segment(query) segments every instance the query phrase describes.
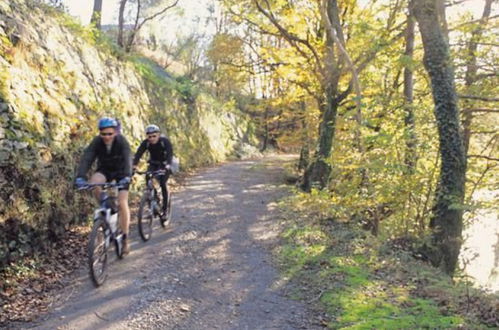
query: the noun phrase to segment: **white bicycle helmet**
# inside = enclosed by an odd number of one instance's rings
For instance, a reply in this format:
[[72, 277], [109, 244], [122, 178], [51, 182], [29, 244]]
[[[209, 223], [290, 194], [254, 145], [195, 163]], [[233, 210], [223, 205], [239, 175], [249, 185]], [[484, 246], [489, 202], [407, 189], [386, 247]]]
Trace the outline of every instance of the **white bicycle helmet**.
[[145, 130], [146, 134], [157, 133], [161, 132], [160, 131], [159, 127], [157, 125], [151, 124], [152, 125], [148, 125]]

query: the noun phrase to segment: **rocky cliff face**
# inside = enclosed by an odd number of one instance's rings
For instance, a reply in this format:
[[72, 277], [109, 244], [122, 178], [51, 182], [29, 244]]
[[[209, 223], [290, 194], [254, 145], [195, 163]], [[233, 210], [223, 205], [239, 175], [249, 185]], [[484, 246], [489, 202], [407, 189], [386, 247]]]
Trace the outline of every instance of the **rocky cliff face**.
[[41, 7], [30, 0], [0, 0], [0, 199], [0, 265], [32, 251], [35, 246], [45, 246], [44, 241], [56, 239], [67, 226], [87, 217], [80, 198], [74, 194], [72, 187], [75, 166], [82, 149], [96, 132], [96, 120], [103, 115], [116, 116], [121, 120], [124, 134], [135, 148], [143, 137], [143, 129], [147, 123], [157, 123], [170, 138], [184, 168], [222, 160], [251, 138], [251, 124], [230, 104], [221, 104], [211, 96], [202, 92], [190, 82], [173, 78], [148, 60], [125, 56], [102, 36], [88, 28], [81, 27], [70, 18], [48, 7]]

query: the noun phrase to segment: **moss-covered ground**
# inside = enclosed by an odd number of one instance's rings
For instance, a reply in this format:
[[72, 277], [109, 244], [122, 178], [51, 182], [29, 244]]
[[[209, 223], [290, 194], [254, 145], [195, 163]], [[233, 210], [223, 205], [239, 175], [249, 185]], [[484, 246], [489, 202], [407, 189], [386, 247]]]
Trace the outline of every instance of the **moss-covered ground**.
[[311, 194], [304, 194], [295, 190], [292, 196], [280, 202], [284, 227], [280, 246], [276, 250], [276, 257], [284, 279], [290, 281], [295, 289], [292, 295], [297, 299], [304, 300], [325, 313], [327, 326], [332, 329], [485, 329], [498, 327], [497, 311], [498, 297], [473, 288], [457, 276], [452, 279], [423, 261], [416, 259], [410, 251], [401, 248], [397, 240], [382, 241], [363, 230], [355, 223], [335, 220], [331, 199], [328, 194], [315, 191]]

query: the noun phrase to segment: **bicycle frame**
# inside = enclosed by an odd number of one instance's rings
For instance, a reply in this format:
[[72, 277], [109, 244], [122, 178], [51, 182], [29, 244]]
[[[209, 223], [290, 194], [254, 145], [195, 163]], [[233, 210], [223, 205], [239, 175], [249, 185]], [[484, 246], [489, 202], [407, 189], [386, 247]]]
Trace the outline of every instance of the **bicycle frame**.
[[[88, 184], [78, 190], [88, 190], [93, 189], [97, 187], [102, 187], [103, 191], [100, 193], [99, 200], [99, 207], [94, 210], [94, 216], [93, 218], [94, 222], [102, 218], [108, 229], [112, 229], [110, 219], [114, 211], [118, 212], [111, 207], [111, 206], [107, 204], [110, 199], [115, 197], [110, 197], [106, 190], [111, 189], [117, 189], [121, 187], [118, 183], [100, 183], [98, 184]], [[116, 240], [118, 235], [118, 231], [119, 225], [115, 231], [110, 230], [110, 236], [112, 240]], [[106, 241], [106, 245], [110, 244]]]
[[[145, 174], [146, 176], [146, 189], [145, 193], [149, 194], [149, 198], [157, 198], [158, 194], [156, 187], [154, 187], [153, 179], [157, 180], [157, 176], [164, 175], [168, 172], [165, 170], [157, 170], [155, 171], [147, 171], [135, 172], [138, 174]], [[150, 194], [154, 194], [151, 196]]]

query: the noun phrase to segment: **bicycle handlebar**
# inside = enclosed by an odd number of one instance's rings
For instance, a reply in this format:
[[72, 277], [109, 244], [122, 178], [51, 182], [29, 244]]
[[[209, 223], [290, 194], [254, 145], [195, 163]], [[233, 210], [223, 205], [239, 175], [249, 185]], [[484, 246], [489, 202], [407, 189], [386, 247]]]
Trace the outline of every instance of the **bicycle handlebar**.
[[160, 169], [162, 170], [148, 171], [135, 171], [134, 174], [138, 174], [143, 175], [143, 174], [150, 175], [157, 175], [166, 174], [167, 172], [167, 170], [165, 169]]
[[92, 189], [96, 187], [103, 187], [103, 189], [115, 188], [121, 188], [125, 186], [118, 183], [112, 183], [106, 182], [108, 183], [88, 183], [80, 187], [77, 187], [77, 190], [87, 190]]

